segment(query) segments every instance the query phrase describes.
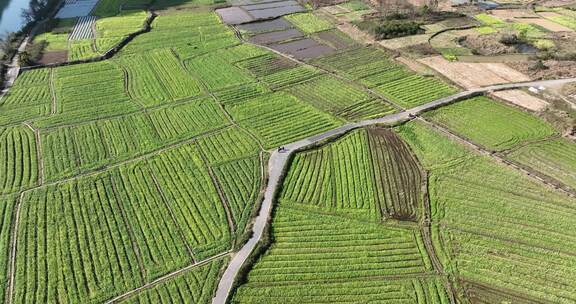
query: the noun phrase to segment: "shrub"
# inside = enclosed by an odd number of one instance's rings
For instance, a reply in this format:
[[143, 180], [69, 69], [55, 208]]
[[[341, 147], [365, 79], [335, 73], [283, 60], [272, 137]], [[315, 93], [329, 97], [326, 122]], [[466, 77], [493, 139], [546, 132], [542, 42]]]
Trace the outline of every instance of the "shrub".
[[422, 31], [419, 24], [415, 22], [411, 21], [389, 20], [391, 21], [386, 21], [379, 25], [375, 28], [375, 32], [377, 39], [386, 39], [418, 34]]

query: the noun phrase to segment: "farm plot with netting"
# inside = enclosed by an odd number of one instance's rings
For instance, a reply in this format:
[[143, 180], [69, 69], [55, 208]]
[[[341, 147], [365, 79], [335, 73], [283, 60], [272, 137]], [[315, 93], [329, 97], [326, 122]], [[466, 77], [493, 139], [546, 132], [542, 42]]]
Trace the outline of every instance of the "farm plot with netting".
[[541, 172], [562, 182], [571, 187], [576, 189], [576, 176], [574, 172], [576, 172], [576, 143], [569, 140], [560, 139], [530, 144], [513, 151], [507, 155], [508, 158], [518, 162], [535, 170]]
[[409, 108], [444, 97], [454, 94], [458, 90], [436, 78], [420, 76], [410, 71], [405, 67], [392, 61], [388, 54], [375, 48], [367, 47], [361, 47], [327, 56], [314, 60], [314, 64], [322, 66], [334, 71], [342, 74], [348, 78], [359, 82], [369, 87], [387, 99], [405, 108]]
[[265, 147], [271, 148], [303, 138], [329, 130], [341, 125], [340, 121], [327, 114], [320, 111], [287, 93], [281, 92], [274, 93], [260, 96], [231, 106], [228, 110], [233, 118], [242, 126], [252, 131], [263, 143]]
[[[152, 280], [163, 274], [203, 259], [228, 250], [231, 245], [229, 229], [224, 208], [205, 166], [194, 145], [186, 145], [162, 153], [146, 160], [121, 166], [117, 169], [93, 176], [84, 177], [68, 182], [36, 189], [23, 195], [16, 263], [16, 280], [14, 302], [53, 302], [60, 298], [68, 298], [75, 302], [87, 302], [102, 301], [128, 289], [134, 288]], [[47, 280], [38, 280], [39, 275]]]
[[442, 125], [474, 142], [483, 146], [491, 150], [499, 151], [509, 149], [525, 142], [543, 139], [551, 136], [556, 133], [552, 126], [526, 112], [521, 111], [507, 105], [497, 102], [486, 97], [475, 97], [425, 114], [426, 117]]
[[[462, 282], [463, 293], [468, 295], [481, 285], [485, 295], [504, 294], [503, 300], [530, 299], [540, 302], [568, 303], [575, 300], [574, 285], [576, 272], [572, 266], [575, 262], [573, 241], [576, 236], [570, 227], [574, 227], [576, 211], [572, 198], [539, 182], [505, 165], [474, 153], [425, 125], [410, 123], [398, 129], [400, 134], [416, 152], [430, 172], [429, 184], [434, 246], [446, 270]], [[429, 149], [423, 142], [453, 151], [448, 154], [436, 153], [437, 148]]]
[[359, 120], [368, 118], [379, 117], [393, 113], [395, 110], [392, 106], [357, 87], [351, 84], [328, 75], [324, 75], [286, 89], [292, 94], [320, 109], [347, 120]]

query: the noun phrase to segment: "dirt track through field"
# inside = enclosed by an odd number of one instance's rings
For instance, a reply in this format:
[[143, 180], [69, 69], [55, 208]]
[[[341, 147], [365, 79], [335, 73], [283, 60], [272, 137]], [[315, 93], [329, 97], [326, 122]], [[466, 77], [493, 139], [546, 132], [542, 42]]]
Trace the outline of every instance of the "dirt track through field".
[[456, 102], [463, 99], [488, 92], [515, 88], [561, 84], [571, 82], [576, 82], [576, 78], [567, 79], [514, 83], [490, 86], [466, 91], [447, 97], [401, 112], [385, 116], [381, 118], [366, 120], [355, 123], [350, 123], [329, 131], [285, 145], [285, 152], [274, 150], [271, 155], [268, 167], [269, 177], [260, 211], [256, 217], [252, 229], [253, 235], [239, 251], [233, 256], [220, 281], [212, 304], [223, 304], [227, 301], [235, 279], [246, 260], [250, 255], [260, 240], [267, 225], [271, 213], [274, 196], [280, 183], [290, 156], [296, 151], [312, 145], [329, 138], [343, 134], [351, 130], [367, 126], [380, 124], [393, 125], [410, 119], [415, 116], [427, 111]]

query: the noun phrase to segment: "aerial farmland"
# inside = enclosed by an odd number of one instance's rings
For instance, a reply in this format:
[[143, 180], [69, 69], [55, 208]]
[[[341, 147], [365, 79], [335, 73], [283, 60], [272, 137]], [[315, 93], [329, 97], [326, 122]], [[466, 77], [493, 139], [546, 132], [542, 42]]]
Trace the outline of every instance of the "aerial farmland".
[[576, 1], [567, 0], [443, 1], [391, 0], [65, 0], [26, 30], [13, 57], [5, 58], [4, 88], [0, 103], [0, 304], [40, 303], [400, 303], [429, 304], [576, 303]]

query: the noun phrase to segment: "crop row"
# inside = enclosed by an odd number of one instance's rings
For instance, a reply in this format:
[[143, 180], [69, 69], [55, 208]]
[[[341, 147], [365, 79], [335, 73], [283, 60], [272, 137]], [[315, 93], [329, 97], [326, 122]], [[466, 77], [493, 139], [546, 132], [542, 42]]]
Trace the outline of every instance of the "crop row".
[[241, 125], [252, 131], [255, 135], [261, 139], [266, 147], [270, 148], [308, 136], [332, 129], [341, 123], [327, 114], [321, 112], [311, 106], [284, 92], [275, 92], [277, 93], [268, 94], [233, 105], [228, 109], [232, 117]]
[[153, 150], [174, 142], [189, 139], [202, 133], [224, 126], [227, 122], [217, 105], [211, 99], [206, 99], [178, 105], [174, 107], [162, 108], [144, 113], [97, 121], [76, 126], [58, 128], [41, 133], [46, 180], [55, 180], [114, 162], [131, 158]]
[[425, 77], [418, 75], [413, 75], [383, 84], [374, 88], [378, 92], [390, 100], [404, 107], [409, 108], [439, 99], [450, 95], [456, 93], [456, 89], [442, 82], [435, 78], [429, 77]]
[[[571, 227], [575, 226], [576, 211], [570, 197], [487, 157], [475, 154], [448, 138], [434, 135], [436, 131], [414, 123], [401, 127], [400, 132], [423, 162], [427, 170], [431, 170], [429, 188], [433, 223], [437, 223], [434, 239], [437, 252], [445, 252], [442, 258], [449, 271], [462, 280], [475, 282], [488, 288], [503, 289], [526, 298], [557, 303], [568, 303], [576, 300], [575, 285], [574, 256], [576, 235]], [[447, 151], [446, 156], [438, 151]], [[515, 116], [509, 114], [508, 121]]]
[[16, 259], [15, 303], [34, 302], [50, 303], [65, 298], [72, 302], [94, 302], [101, 301], [150, 281], [161, 275], [190, 264], [193, 256], [199, 260], [227, 250], [230, 245], [230, 237], [225, 212], [206, 168], [194, 145], [188, 145], [162, 153], [141, 162], [128, 164], [102, 174], [85, 177], [57, 185], [40, 188], [26, 194], [23, 199], [18, 235], [18, 253]]
[[214, 165], [253, 155], [260, 150], [257, 142], [244, 131], [238, 128], [234, 127], [223, 130], [220, 132], [199, 138], [197, 142], [202, 151], [206, 157], [209, 164]]
[[440, 279], [434, 278], [428, 279], [414, 279], [396, 280], [376, 279], [335, 282], [317, 282], [303, 283], [296, 286], [290, 285], [262, 286], [249, 283], [240, 288], [231, 303], [353, 303], [395, 303], [400, 304], [417, 303], [440, 304], [449, 303], [449, 299]]
[[243, 233], [249, 219], [260, 190], [261, 184], [261, 173], [260, 160], [258, 156], [249, 157], [232, 161], [218, 165], [214, 169], [215, 174], [219, 182], [227, 203], [230, 207], [237, 235]]
[[555, 178], [573, 188], [576, 188], [576, 175], [573, 173], [576, 172], [576, 145], [572, 142], [562, 139], [548, 141], [540, 143], [530, 144], [519, 149], [508, 155], [508, 157], [520, 163], [533, 169]]
[[[396, 228], [375, 223], [358, 222], [339, 217], [290, 208], [283, 203], [276, 209], [272, 223], [272, 231], [274, 242], [270, 248], [249, 271], [247, 282], [239, 288], [233, 302], [258, 302], [261, 297], [274, 295], [273, 300], [292, 302], [296, 300], [310, 302], [313, 298], [318, 302], [331, 302], [338, 298], [341, 301], [355, 302], [371, 299], [376, 291], [384, 299], [404, 296], [406, 300], [413, 299], [414, 292], [401, 293], [393, 287], [395, 281], [389, 281], [381, 277], [428, 272], [430, 265], [428, 258], [422, 255], [417, 235], [412, 230]], [[364, 292], [350, 287], [360, 285], [368, 288]], [[368, 279], [380, 276], [380, 280]], [[369, 286], [378, 282], [377, 286]]]
[[360, 119], [365, 117], [382, 116], [392, 112], [393, 108], [389, 105], [383, 102], [374, 99], [366, 92], [354, 86], [343, 81], [327, 75], [323, 75], [289, 88], [289, 92], [319, 109], [341, 117], [345, 119]]
[[343, 52], [338, 53], [318, 59], [315, 63], [327, 68], [343, 74], [366, 85], [381, 94], [389, 100], [402, 106], [408, 108], [450, 95], [456, 92], [457, 90], [435, 78], [423, 77], [412, 72], [400, 64], [392, 62], [388, 55], [384, 51], [369, 47], [362, 47]]
[[9, 90], [0, 101], [3, 108], [10, 107], [12, 108], [24, 106], [28, 106], [38, 104], [50, 104], [52, 99], [50, 90], [50, 86], [35, 86], [33, 87], [21, 88], [17, 88]]
[[205, 265], [199, 266], [168, 281], [160, 284], [150, 289], [146, 290], [127, 300], [123, 303], [144, 304], [148, 304], [195, 303], [210, 303], [212, 297], [212, 293], [218, 281], [220, 270], [226, 262], [222, 258], [211, 262]]
[[552, 135], [556, 132], [550, 125], [526, 112], [521, 111], [485, 97], [478, 97], [469, 99], [429, 113], [426, 116], [471, 140], [489, 149], [498, 151], [508, 149], [518, 145], [523, 142], [541, 139]]
[[23, 188], [27, 188], [36, 184], [38, 176], [38, 171], [35, 136], [31, 130], [23, 126], [19, 127], [0, 128], [0, 194], [15, 192]]
[[373, 159], [376, 183], [376, 195], [380, 209], [383, 215], [399, 219], [409, 219], [414, 220], [418, 218], [418, 212], [422, 196], [421, 190], [423, 182], [421, 173], [418, 162], [404, 142], [391, 130], [374, 128], [368, 130], [371, 154]]
[[[12, 231], [13, 224], [12, 222], [13, 216], [13, 212], [16, 200], [17, 195], [5, 196], [0, 196], [0, 268], [0, 276], [3, 278], [8, 278], [8, 266], [10, 253], [9, 253], [11, 246], [9, 245]], [[8, 287], [8, 280], [2, 280], [0, 283], [0, 291], [3, 295]]]
[[205, 55], [199, 56], [186, 61], [186, 65], [191, 72], [203, 82], [210, 91], [214, 91], [220, 89], [232, 86], [243, 84], [254, 81], [254, 79], [246, 72], [236, 67], [217, 54], [210, 53]]

